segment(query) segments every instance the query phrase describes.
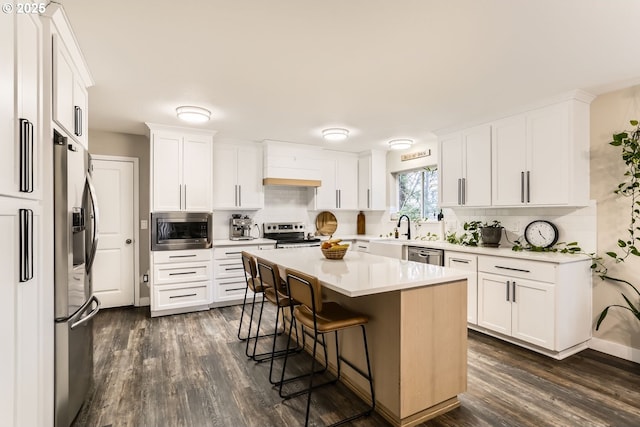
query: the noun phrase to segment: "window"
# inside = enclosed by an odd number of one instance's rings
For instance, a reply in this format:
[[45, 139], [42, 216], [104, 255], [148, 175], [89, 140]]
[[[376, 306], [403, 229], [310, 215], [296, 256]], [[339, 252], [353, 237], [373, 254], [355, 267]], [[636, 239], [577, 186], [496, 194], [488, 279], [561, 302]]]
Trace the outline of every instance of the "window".
[[434, 219], [439, 211], [438, 204], [438, 176], [436, 167], [428, 167], [410, 171], [401, 172], [396, 175], [399, 215], [406, 214], [412, 219]]

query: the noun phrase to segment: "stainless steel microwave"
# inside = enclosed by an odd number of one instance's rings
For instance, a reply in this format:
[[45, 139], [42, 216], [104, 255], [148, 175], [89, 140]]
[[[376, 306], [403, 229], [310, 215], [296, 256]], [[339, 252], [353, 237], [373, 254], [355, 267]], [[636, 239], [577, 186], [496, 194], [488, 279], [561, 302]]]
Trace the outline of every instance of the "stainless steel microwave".
[[212, 248], [212, 214], [207, 212], [153, 212], [151, 215], [151, 250], [155, 251], [170, 250], [201, 249]]

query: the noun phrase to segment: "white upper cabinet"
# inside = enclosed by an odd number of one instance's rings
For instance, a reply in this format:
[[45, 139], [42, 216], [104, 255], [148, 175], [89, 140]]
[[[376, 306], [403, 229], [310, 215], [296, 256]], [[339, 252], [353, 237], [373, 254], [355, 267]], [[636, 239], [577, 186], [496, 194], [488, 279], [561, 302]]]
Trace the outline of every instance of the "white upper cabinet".
[[213, 133], [198, 131], [190, 134], [191, 129], [174, 128], [148, 124], [150, 130], [152, 167], [151, 176], [152, 211], [183, 211], [206, 212], [211, 211], [212, 189], [212, 145]]
[[491, 202], [491, 128], [490, 124], [485, 124], [441, 137], [439, 141], [440, 163], [439, 171], [440, 195], [440, 207], [460, 206], [479, 207], [489, 206]]
[[62, 7], [54, 3], [48, 5], [44, 15], [51, 18], [51, 37], [47, 43], [46, 49], [50, 49], [52, 53], [52, 107], [53, 119], [64, 132], [88, 149], [88, 99], [87, 88], [94, 84], [93, 80], [66, 15]]
[[314, 199], [315, 203], [313, 208], [319, 210], [325, 209], [340, 210], [356, 210], [358, 207], [358, 159], [357, 155], [351, 153], [331, 151], [328, 150], [323, 153], [324, 157], [318, 159], [321, 173], [321, 186], [313, 189], [315, 195]]
[[262, 182], [263, 175], [262, 170], [263, 160], [261, 147], [254, 145], [239, 145], [221, 144], [215, 143], [213, 147], [213, 209], [261, 209], [264, 205], [264, 194]]
[[88, 149], [87, 131], [88, 127], [88, 104], [87, 85], [77, 70], [77, 62], [60, 36], [54, 33], [53, 38], [53, 120], [70, 135]]
[[492, 206], [584, 206], [589, 202], [589, 103], [576, 99], [566, 101], [494, 122], [492, 140]]
[[212, 137], [201, 135], [184, 135], [183, 140], [182, 175], [183, 189], [183, 210], [190, 211], [210, 211], [212, 198]]
[[0, 31], [0, 52], [3, 58], [0, 62], [0, 73], [3, 77], [0, 81], [0, 148], [2, 152], [0, 159], [0, 194], [17, 197], [33, 199], [41, 199], [42, 110], [41, 106], [42, 86], [42, 27], [38, 15], [15, 14], [6, 18]]
[[358, 210], [386, 210], [386, 152], [378, 150], [371, 150], [360, 155], [358, 159]]

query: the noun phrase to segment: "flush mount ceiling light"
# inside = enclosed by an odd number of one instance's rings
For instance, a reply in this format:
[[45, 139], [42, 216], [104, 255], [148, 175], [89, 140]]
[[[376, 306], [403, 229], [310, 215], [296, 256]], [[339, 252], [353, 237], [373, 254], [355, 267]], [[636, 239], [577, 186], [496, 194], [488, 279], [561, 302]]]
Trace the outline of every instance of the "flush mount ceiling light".
[[406, 149], [413, 145], [414, 141], [410, 139], [395, 139], [388, 142], [390, 149], [399, 150]]
[[322, 131], [323, 138], [329, 141], [342, 141], [348, 138], [349, 132], [347, 129], [341, 128], [329, 128]]
[[176, 109], [177, 117], [182, 120], [189, 122], [196, 123], [202, 123], [206, 122], [210, 119], [211, 113], [209, 110], [200, 107], [192, 106], [181, 106]]

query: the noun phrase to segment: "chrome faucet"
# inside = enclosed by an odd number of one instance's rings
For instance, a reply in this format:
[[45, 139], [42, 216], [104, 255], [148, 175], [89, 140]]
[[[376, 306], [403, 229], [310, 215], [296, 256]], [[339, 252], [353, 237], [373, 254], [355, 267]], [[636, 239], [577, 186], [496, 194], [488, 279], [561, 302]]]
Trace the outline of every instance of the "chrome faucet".
[[400, 216], [398, 220], [397, 227], [400, 227], [402, 219], [405, 218], [407, 219], [407, 233], [404, 233], [404, 235], [406, 235], [408, 240], [411, 240], [410, 219], [406, 214], [404, 214]]

